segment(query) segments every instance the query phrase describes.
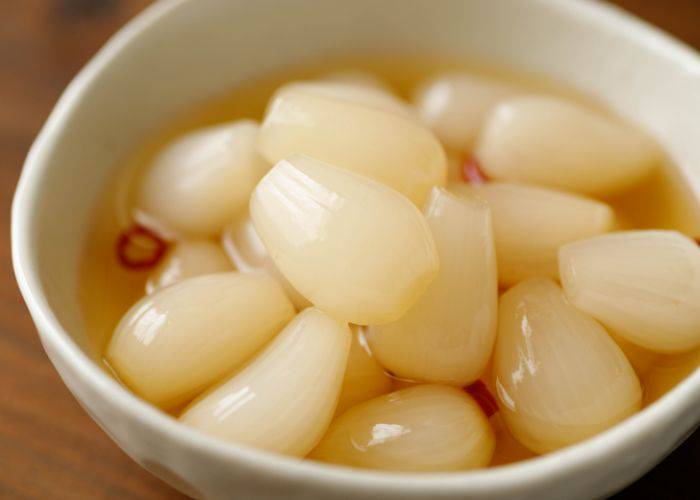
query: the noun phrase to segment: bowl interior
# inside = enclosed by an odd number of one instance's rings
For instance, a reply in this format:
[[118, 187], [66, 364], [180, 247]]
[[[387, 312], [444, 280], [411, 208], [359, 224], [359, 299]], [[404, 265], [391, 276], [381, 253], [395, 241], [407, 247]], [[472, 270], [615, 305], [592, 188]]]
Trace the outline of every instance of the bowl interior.
[[77, 297], [77, 269], [95, 203], [124, 157], [148, 134], [179, 113], [242, 82], [285, 68], [338, 54], [438, 55], [485, 63], [556, 80], [594, 96], [625, 117], [641, 125], [660, 141], [677, 167], [677, 179], [683, 182], [693, 216], [679, 223], [685, 231], [700, 231], [700, 149], [695, 128], [700, 111], [700, 62], [692, 52], [609, 9], [585, 2], [552, 2], [544, 0], [444, 0], [429, 2], [422, 0], [357, 0], [345, 2], [306, 0], [235, 2], [222, 0], [164, 1], [146, 12], [121, 33], [94, 59], [67, 91], [29, 156], [16, 212], [14, 227], [21, 226], [15, 252], [22, 255], [17, 265], [30, 280], [36, 307], [45, 306], [82, 349], [88, 349]]
[[[145, 135], [178, 113], [243, 82], [273, 71], [338, 54], [384, 53], [388, 55], [432, 54], [491, 64], [557, 80], [598, 98], [624, 116], [646, 128], [662, 143], [695, 191], [700, 194], [700, 153], [694, 128], [700, 109], [700, 74], [695, 60], [669, 57], [659, 39], [639, 40], [613, 24], [596, 26], [594, 37], [589, 15], [575, 16], [576, 6], [534, 6], [522, 1], [446, 0], [435, 2], [400, 0], [339, 2], [289, 1], [282, 7], [274, 2], [248, 2], [245, 9], [235, 3], [210, 0], [197, 8], [187, 1], [171, 12], [167, 23], [152, 24], [136, 43], [127, 43], [127, 36], [118, 37], [115, 44], [124, 46], [105, 66], [88, 68], [94, 77], [87, 85], [72, 87], [69, 97], [78, 102], [63, 119], [46, 166], [32, 229], [40, 275], [48, 301], [66, 330], [84, 347], [85, 337], [76, 300], [76, 268], [94, 204], [118, 163]], [[157, 8], [138, 21], [132, 30], [159, 14]], [[685, 230], [697, 230], [698, 220], [686, 224]]]

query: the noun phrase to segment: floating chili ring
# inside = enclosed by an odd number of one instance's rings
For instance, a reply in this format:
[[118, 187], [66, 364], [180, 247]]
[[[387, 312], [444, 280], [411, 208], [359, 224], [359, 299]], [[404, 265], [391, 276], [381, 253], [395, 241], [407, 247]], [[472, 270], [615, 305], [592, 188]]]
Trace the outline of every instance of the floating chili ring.
[[152, 268], [160, 261], [167, 249], [167, 242], [150, 230], [140, 225], [134, 225], [120, 235], [116, 245], [117, 256], [121, 264], [128, 269], [140, 270]]
[[464, 180], [473, 184], [481, 184], [489, 181], [490, 180], [481, 168], [480, 164], [476, 157], [471, 156], [463, 164], [461, 173]]

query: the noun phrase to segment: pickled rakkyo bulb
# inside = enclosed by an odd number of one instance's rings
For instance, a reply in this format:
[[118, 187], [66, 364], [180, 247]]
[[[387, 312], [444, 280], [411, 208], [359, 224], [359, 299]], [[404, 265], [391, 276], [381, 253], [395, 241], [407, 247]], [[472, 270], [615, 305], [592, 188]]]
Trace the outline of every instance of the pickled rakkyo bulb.
[[294, 316], [294, 308], [276, 281], [266, 275], [247, 275], [231, 272], [190, 278], [145, 297], [129, 310], [116, 328], [106, 353], [107, 360], [120, 379], [137, 394], [157, 406], [169, 408], [186, 401], [240, 365], [279, 331]]
[[181, 416], [181, 421], [204, 432], [228, 441], [250, 445], [270, 451], [301, 457], [305, 456], [319, 441], [330, 423], [338, 400], [351, 341], [351, 332], [346, 324], [333, 319], [317, 309], [309, 308], [296, 316], [276, 338], [241, 371], [197, 399]]
[[401, 317], [426, 289], [439, 269], [439, 260], [433, 238], [423, 216], [409, 200], [395, 191], [370, 179], [305, 156], [295, 155], [280, 162], [260, 181], [251, 198], [250, 211], [256, 230], [277, 267], [295, 288], [316, 306], [334, 317], [359, 325], [380, 324], [394, 321]]
[[489, 78], [465, 74], [452, 74], [442, 76], [429, 80], [419, 87], [414, 100], [421, 118], [447, 147], [463, 153], [471, 151], [479, 131], [488, 113], [496, 104], [518, 92], [517, 87]]
[[336, 414], [341, 414], [349, 408], [374, 397], [390, 392], [392, 388], [392, 380], [374, 358], [368, 347], [363, 327], [352, 325], [353, 339], [349, 353], [347, 365], [344, 376], [342, 389], [336, 410]]
[[[496, 442], [494, 452], [491, 461], [489, 465], [492, 467], [516, 462], [534, 457], [536, 454], [524, 446], [516, 439], [512, 435], [505, 423], [502, 415], [498, 408], [497, 389], [495, 377], [493, 370], [493, 364], [491, 361], [487, 366], [479, 381], [475, 384], [483, 384], [482, 389], [477, 386], [477, 390], [480, 394], [484, 390], [488, 392], [487, 400], [491, 398], [496, 405], [496, 410], [489, 415], [489, 422], [494, 432]], [[469, 392], [470, 387], [466, 388]]]
[[487, 419], [476, 402], [469, 396], [457, 388], [435, 385], [420, 385], [375, 398], [352, 408], [334, 420], [323, 439], [309, 456], [314, 459], [347, 466], [398, 471], [448, 471], [472, 469], [488, 465], [494, 450], [494, 435]]
[[419, 120], [416, 112], [406, 103], [385, 89], [370, 85], [347, 81], [320, 81], [316, 82], [300, 82], [288, 84], [283, 87], [283, 92], [298, 92], [311, 94], [358, 104], [393, 113], [414, 120]]
[[257, 124], [249, 119], [194, 131], [176, 139], [157, 155], [152, 164], [145, 170], [136, 194], [136, 208], [138, 216], [150, 225], [157, 224], [157, 228], [182, 235], [203, 237], [217, 236], [225, 225], [237, 214], [246, 208], [252, 189], [269, 167], [256, 150]]
[[190, 277], [234, 270], [232, 263], [220, 246], [208, 241], [185, 240], [175, 244], [174, 250], [170, 251], [161, 263], [149, 277], [146, 286], [146, 293], [151, 294], [160, 289], [171, 285]]
[[496, 332], [497, 276], [490, 212], [488, 206], [480, 200], [458, 197], [441, 188], [434, 188], [426, 208], [426, 218], [435, 240], [441, 264], [439, 272], [428, 288], [408, 312], [395, 322], [369, 327], [368, 339], [373, 353], [382, 365], [399, 377], [415, 380], [461, 385], [471, 383], [479, 377], [490, 357]]
[[570, 304], [559, 287], [551, 279], [535, 278], [520, 283], [509, 290], [500, 298], [498, 335], [494, 355], [494, 370], [501, 414], [514, 437], [537, 454], [552, 451], [575, 443], [601, 432], [640, 409], [642, 393], [637, 376], [622, 352], [599, 323]]
[[630, 126], [571, 102], [556, 97], [529, 96], [515, 98], [502, 102], [490, 113], [480, 134], [475, 151], [487, 176], [493, 179], [533, 183], [590, 195], [601, 196], [615, 194], [635, 184], [647, 175], [659, 161], [659, 153], [653, 141]]
[[304, 154], [374, 179], [399, 191], [421, 207], [432, 185], [444, 185], [447, 173], [446, 158], [442, 146], [432, 133], [415, 120], [397, 111], [385, 94], [372, 89], [355, 87], [353, 98], [337, 93], [328, 89], [294, 84], [280, 88], [272, 100], [261, 128], [258, 143], [261, 153], [273, 164], [293, 154]]
[[457, 194], [480, 198], [487, 202], [491, 208], [499, 278], [501, 285], [510, 285], [527, 278], [537, 276], [546, 276], [556, 279], [558, 275], [557, 251], [561, 245], [612, 230], [615, 224], [614, 212], [607, 204], [591, 199], [550, 189], [511, 183], [489, 182], [476, 185], [461, 183], [450, 184], [450, 189]]
[[588, 239], [566, 245], [560, 249], [560, 271], [562, 283], [569, 299], [576, 306], [596, 318], [625, 340], [654, 351], [670, 353], [688, 350], [700, 345], [700, 250], [693, 240], [674, 231], [624, 231]]
[[222, 243], [225, 250], [239, 271], [247, 273], [256, 272], [266, 272], [278, 281], [297, 310], [301, 311], [312, 304], [298, 292], [280, 272], [269, 255], [257, 232], [249, 215], [247, 214], [236, 219], [224, 232], [222, 236]]

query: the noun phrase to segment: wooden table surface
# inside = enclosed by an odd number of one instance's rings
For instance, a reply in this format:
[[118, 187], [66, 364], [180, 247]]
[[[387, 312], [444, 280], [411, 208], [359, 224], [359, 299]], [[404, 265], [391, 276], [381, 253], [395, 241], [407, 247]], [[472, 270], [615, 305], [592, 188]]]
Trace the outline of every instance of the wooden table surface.
[[[79, 69], [115, 30], [151, 2], [144, 0], [0, 0], [0, 226], [3, 236], [0, 246], [0, 429], [0, 498], [126, 498], [139, 499], [182, 498], [179, 494], [137, 466], [107, 437], [77, 404], [62, 383], [44, 353], [16, 286], [11, 268], [9, 237], [11, 199], [24, 158], [31, 143], [62, 90]], [[692, 437], [649, 474], [620, 494], [624, 498], [699, 498], [694, 475], [700, 468], [700, 432]], [[700, 0], [616, 0], [618, 4], [660, 26], [700, 50]]]

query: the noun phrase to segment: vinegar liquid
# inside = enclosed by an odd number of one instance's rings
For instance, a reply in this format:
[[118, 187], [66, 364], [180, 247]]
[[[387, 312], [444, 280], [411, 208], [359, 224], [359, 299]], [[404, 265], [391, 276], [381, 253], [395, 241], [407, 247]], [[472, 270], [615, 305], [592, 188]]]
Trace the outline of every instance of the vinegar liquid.
[[[93, 222], [86, 240], [80, 273], [79, 297], [91, 352], [95, 360], [111, 373], [102, 356], [116, 325], [127, 310], [144, 294], [149, 271], [123, 268], [114, 249], [119, 235], [134, 223], [131, 196], [132, 181], [162, 147], [179, 135], [201, 127], [244, 118], [261, 120], [270, 97], [278, 86], [290, 81], [319, 78], [329, 74], [351, 71], [369, 72], [386, 82], [396, 94], [408, 100], [418, 83], [432, 76], [448, 71], [461, 71], [498, 78], [505, 82], [514, 83], [533, 92], [559, 95], [605, 112], [601, 104], [575, 91], [547, 81], [491, 68], [476, 67], [461, 63], [421, 58], [402, 60], [379, 58], [355, 58], [332, 63], [320, 63], [296, 70], [281, 72], [259, 80], [252, 81], [216, 98], [203, 102], [192, 109], [183, 109], [181, 114], [148, 137], [126, 158], [122, 159], [94, 212]], [[606, 201], [613, 207], [622, 228], [657, 228], [674, 229], [694, 237], [700, 236], [700, 200], [695, 199], [671, 161], [667, 161], [650, 178], [630, 191]], [[648, 405], [659, 399], [700, 365], [700, 349], [679, 355], [657, 355], [641, 380], [644, 391], [644, 405]], [[496, 414], [490, 418], [497, 435], [497, 446], [492, 465], [502, 465], [534, 456], [511, 436]], [[395, 387], [400, 388], [412, 384], [395, 380]]]

